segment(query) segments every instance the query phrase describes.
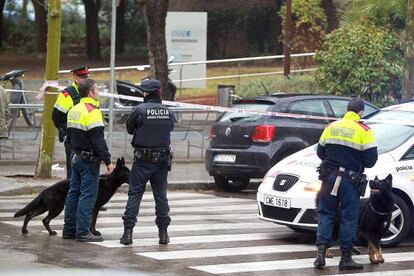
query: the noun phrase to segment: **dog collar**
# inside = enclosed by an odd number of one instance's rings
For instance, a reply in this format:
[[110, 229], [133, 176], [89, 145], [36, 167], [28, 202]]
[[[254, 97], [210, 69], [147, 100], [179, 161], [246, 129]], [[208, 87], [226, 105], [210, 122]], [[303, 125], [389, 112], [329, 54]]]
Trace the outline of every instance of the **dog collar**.
[[378, 214], [381, 215], [388, 215], [388, 213], [378, 212], [380, 211], [375, 210], [373, 206], [372, 207], [372, 202], [370, 202], [370, 206], [373, 212]]

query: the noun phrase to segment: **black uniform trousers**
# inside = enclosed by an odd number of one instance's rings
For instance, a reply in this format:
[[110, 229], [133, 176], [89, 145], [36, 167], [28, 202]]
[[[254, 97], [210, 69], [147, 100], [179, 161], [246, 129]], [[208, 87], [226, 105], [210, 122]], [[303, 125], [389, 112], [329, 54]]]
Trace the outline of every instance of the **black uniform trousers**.
[[167, 182], [168, 168], [166, 162], [154, 163], [142, 160], [135, 160], [132, 166], [129, 181], [128, 201], [127, 202], [126, 209], [122, 218], [124, 222], [124, 227], [128, 229], [133, 229], [137, 221], [137, 216], [139, 212], [139, 207], [146, 188], [146, 184], [149, 179], [155, 200], [155, 209], [156, 217], [155, 222], [159, 229], [167, 228], [171, 220], [169, 216], [169, 212], [170, 210], [167, 197]]

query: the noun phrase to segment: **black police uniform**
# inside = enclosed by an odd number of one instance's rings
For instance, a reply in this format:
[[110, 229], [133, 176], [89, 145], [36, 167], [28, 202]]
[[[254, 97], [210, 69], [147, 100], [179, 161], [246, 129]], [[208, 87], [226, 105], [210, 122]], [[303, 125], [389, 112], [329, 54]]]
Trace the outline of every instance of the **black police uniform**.
[[149, 93], [144, 99], [144, 103], [138, 105], [130, 115], [126, 123], [128, 133], [133, 135], [132, 145], [134, 149], [134, 161], [131, 172], [129, 185], [128, 200], [123, 217], [125, 231], [120, 243], [127, 245], [132, 243], [132, 230], [136, 223], [140, 204], [148, 180], [150, 181], [156, 205], [156, 225], [159, 227], [160, 243], [165, 244], [169, 242], [166, 230], [170, 223], [169, 208], [167, 197], [167, 177], [168, 171], [171, 165], [170, 140], [170, 135], [174, 125], [172, 112], [161, 102], [160, 93], [161, 82], [157, 80], [147, 80], [142, 83], [140, 88], [145, 92]]
[[[66, 160], [67, 178], [70, 179], [71, 175], [71, 156], [72, 150], [70, 141], [67, 136], [65, 140], [67, 129], [67, 114], [71, 108], [79, 103], [80, 99], [77, 83], [74, 81], [71, 85], [67, 87], [59, 94], [52, 111], [52, 120], [54, 124], [58, 131], [59, 139], [60, 143], [64, 141]], [[87, 78], [89, 74], [89, 66], [85, 66], [71, 70], [72, 73], [79, 76], [83, 76]]]

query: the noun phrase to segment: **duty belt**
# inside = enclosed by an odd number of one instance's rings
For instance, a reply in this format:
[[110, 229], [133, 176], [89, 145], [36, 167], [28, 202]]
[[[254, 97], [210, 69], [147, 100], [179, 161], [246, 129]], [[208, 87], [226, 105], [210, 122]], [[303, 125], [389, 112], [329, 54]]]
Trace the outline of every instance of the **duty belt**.
[[79, 155], [82, 160], [87, 161], [96, 161], [98, 158], [93, 152], [74, 148], [73, 151], [76, 155]]
[[342, 177], [347, 177], [350, 182], [356, 187], [360, 178], [361, 174], [347, 169], [343, 167], [340, 167], [336, 170], [331, 170], [329, 174], [334, 173], [336, 176], [334, 184], [332, 190], [330, 194], [337, 197], [337, 193], [342, 179]]
[[167, 160], [170, 153], [169, 149], [165, 147], [159, 148], [138, 147], [135, 147], [134, 156], [137, 160], [141, 160], [148, 161], [154, 163], [159, 163]]

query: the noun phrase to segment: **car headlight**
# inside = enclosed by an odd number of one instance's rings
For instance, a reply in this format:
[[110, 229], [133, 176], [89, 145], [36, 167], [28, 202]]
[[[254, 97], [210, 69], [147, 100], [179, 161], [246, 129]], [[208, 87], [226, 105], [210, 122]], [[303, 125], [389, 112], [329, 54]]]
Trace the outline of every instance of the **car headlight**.
[[266, 186], [270, 185], [271, 186], [272, 186], [275, 180], [275, 178], [271, 177], [265, 177], [262, 182], [261, 185]]
[[311, 192], [315, 192], [315, 193], [320, 191], [322, 183], [322, 181], [320, 180], [315, 180], [309, 183], [309, 184], [305, 186], [304, 190], [307, 191]]

